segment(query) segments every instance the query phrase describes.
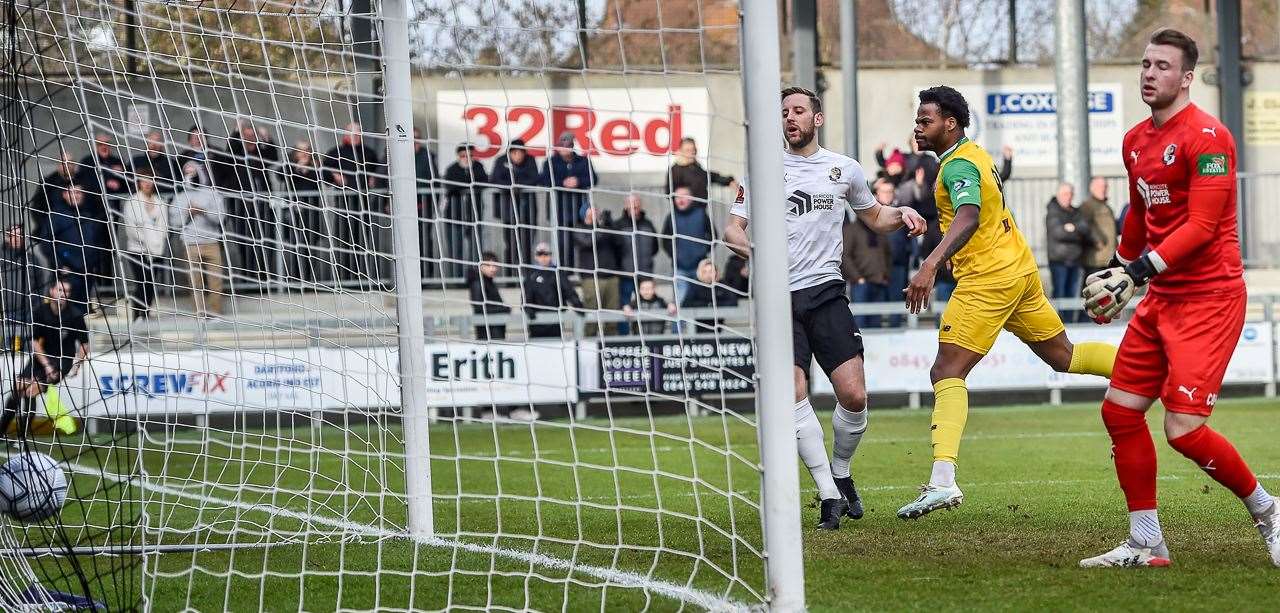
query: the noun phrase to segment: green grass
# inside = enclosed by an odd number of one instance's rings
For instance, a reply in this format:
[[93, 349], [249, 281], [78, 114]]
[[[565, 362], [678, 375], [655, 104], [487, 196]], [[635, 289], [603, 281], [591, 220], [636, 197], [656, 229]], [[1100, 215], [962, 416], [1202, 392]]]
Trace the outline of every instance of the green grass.
[[[749, 464], [755, 453], [755, 432], [733, 417], [595, 420], [571, 429], [563, 422], [530, 426], [438, 425], [431, 432], [435, 526], [439, 536], [480, 546], [467, 550], [311, 525], [316, 537], [306, 544], [149, 556], [145, 592], [155, 610], [221, 611], [446, 608], [569, 610], [675, 610], [681, 601], [652, 591], [607, 583], [585, 566], [617, 569], [752, 605], [763, 588], [757, 476]], [[976, 409], [970, 414], [958, 477], [967, 497], [963, 508], [907, 523], [894, 518], [895, 509], [912, 498], [929, 471], [928, 411], [876, 411], [853, 468], [869, 512], [837, 533], [816, 533], [810, 479], [802, 475], [807, 600], [812, 610], [1192, 610], [1273, 610], [1280, 580], [1239, 502], [1166, 446], [1160, 445], [1160, 510], [1175, 564], [1170, 570], [1084, 571], [1074, 567], [1077, 559], [1106, 550], [1123, 539], [1128, 525], [1096, 405]], [[193, 476], [226, 485], [148, 494], [150, 522], [167, 526], [164, 542], [223, 542], [231, 532], [241, 544], [303, 531], [307, 523], [279, 508], [395, 531], [404, 525], [402, 450], [397, 429], [360, 428], [289, 431], [287, 448], [260, 432], [210, 444], [183, 433], [165, 448], [149, 447], [143, 457], [150, 473], [168, 475], [171, 487]], [[1221, 401], [1212, 423], [1234, 442], [1267, 484], [1280, 491], [1280, 423], [1274, 401]], [[493, 546], [573, 561], [572, 569], [493, 554]], [[100, 519], [107, 508], [101, 504], [85, 514]], [[283, 495], [308, 488], [325, 494]], [[212, 502], [236, 498], [242, 507]]]

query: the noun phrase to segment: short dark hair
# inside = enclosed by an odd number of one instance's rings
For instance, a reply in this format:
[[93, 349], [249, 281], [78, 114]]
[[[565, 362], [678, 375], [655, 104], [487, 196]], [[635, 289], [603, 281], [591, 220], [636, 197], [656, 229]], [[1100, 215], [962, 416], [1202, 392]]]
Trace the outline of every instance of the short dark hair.
[[793, 86], [781, 90], [781, 99], [784, 100], [789, 96], [796, 94], [801, 94], [807, 96], [811, 104], [812, 110], [815, 114], [822, 111], [822, 104], [820, 99], [814, 91], [798, 86]]
[[486, 251], [482, 253], [480, 258], [481, 262], [498, 262], [498, 256], [494, 252], [490, 251]]
[[696, 141], [694, 137], [686, 136], [681, 139], [680, 144], [682, 145], [686, 143], [696, 145]]
[[1198, 47], [1194, 39], [1181, 31], [1171, 28], [1162, 28], [1152, 34], [1149, 43], [1155, 45], [1166, 45], [1176, 47], [1181, 51], [1183, 63], [1182, 67], [1184, 71], [1194, 70], [1199, 58]]
[[958, 125], [963, 129], [970, 125], [970, 109], [964, 97], [955, 89], [944, 85], [939, 85], [921, 91], [918, 96], [920, 104], [936, 104], [939, 108], [940, 114], [944, 117], [951, 117], [956, 119]]

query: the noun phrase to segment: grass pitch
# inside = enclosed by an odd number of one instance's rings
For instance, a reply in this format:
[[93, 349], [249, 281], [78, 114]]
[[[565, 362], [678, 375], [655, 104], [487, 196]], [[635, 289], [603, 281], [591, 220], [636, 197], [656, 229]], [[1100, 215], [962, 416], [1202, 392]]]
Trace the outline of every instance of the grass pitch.
[[[223, 542], [252, 543], [265, 534], [310, 533], [309, 543], [150, 556], [144, 592], [156, 611], [310, 611], [382, 609], [695, 610], [719, 600], [755, 605], [763, 588], [757, 474], [750, 468], [756, 433], [732, 417], [597, 420], [570, 430], [567, 423], [442, 425], [431, 430], [435, 527], [442, 540], [418, 543], [388, 536], [404, 524], [402, 448], [375, 429], [291, 431], [288, 446], [255, 433], [181, 443], [143, 454], [150, 473], [170, 475], [168, 491], [149, 490], [151, 523], [168, 526], [164, 542]], [[1128, 522], [1096, 404], [973, 409], [962, 446], [958, 477], [967, 497], [963, 507], [906, 523], [893, 516], [929, 475], [928, 411], [874, 410], [853, 471], [869, 513], [835, 533], [817, 533], [812, 483], [802, 471], [807, 603], [816, 611], [995, 610], [1274, 610], [1280, 580], [1240, 502], [1163, 443], [1158, 407], [1150, 417], [1160, 454], [1160, 512], [1174, 561], [1172, 569], [1086, 571], [1076, 568], [1077, 559], [1105, 551], [1125, 538]], [[1280, 407], [1268, 400], [1221, 401], [1211, 423], [1234, 442], [1271, 491], [1280, 491]], [[222, 483], [217, 486], [183, 486], [182, 475]]]

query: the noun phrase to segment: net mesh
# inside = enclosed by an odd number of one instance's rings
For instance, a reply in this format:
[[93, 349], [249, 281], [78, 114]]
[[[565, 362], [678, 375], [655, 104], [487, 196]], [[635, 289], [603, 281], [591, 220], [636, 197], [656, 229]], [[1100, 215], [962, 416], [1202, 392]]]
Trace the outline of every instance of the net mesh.
[[[431, 423], [426, 440], [405, 441], [399, 385], [395, 265], [382, 86], [381, 7], [322, 1], [139, 2], [10, 0], [5, 38], [3, 215], [8, 234], [3, 263], [6, 398], [16, 398], [10, 457], [22, 450], [52, 454], [71, 482], [66, 503], [56, 519], [0, 526], [0, 597], [16, 605], [66, 593], [123, 610], [346, 610], [727, 608], [765, 600], [756, 432], [752, 411], [753, 349], [746, 263], [729, 259], [718, 241], [744, 164], [736, 5], [712, 0], [592, 3], [582, 18], [554, 3], [491, 1], [470, 8], [426, 2], [390, 19], [412, 18], [414, 158], [396, 166], [416, 175]], [[404, 454], [422, 446], [430, 450], [432, 534], [410, 533]], [[23, 401], [28, 362], [43, 370], [43, 356], [53, 356], [55, 373]]]

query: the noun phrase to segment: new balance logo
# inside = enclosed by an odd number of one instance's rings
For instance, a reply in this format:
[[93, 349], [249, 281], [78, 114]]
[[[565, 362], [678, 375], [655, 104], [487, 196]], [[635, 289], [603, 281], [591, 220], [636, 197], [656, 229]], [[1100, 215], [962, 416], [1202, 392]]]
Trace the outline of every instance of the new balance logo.
[[1180, 385], [1177, 391], [1187, 395], [1189, 402], [1194, 402], [1194, 395], [1198, 388], [1199, 387], [1195, 387], [1188, 389], [1187, 387]]

